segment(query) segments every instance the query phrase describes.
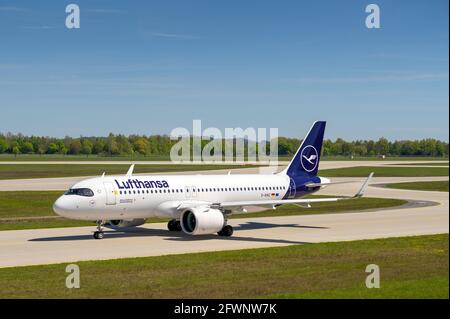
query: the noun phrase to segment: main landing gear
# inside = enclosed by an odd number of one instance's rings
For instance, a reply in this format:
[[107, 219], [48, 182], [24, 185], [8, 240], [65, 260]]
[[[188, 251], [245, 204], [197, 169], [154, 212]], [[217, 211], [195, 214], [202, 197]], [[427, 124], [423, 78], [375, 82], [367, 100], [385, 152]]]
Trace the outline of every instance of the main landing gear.
[[94, 232], [93, 237], [96, 239], [103, 239], [104, 235], [103, 230], [103, 221], [100, 221], [100, 220], [96, 222], [97, 224], [97, 231]]
[[228, 237], [232, 236], [233, 232], [234, 232], [233, 227], [229, 225], [225, 225], [217, 234], [220, 236]]
[[169, 221], [167, 226], [169, 231], [181, 231], [182, 229], [180, 221], [175, 219], [173, 219]]

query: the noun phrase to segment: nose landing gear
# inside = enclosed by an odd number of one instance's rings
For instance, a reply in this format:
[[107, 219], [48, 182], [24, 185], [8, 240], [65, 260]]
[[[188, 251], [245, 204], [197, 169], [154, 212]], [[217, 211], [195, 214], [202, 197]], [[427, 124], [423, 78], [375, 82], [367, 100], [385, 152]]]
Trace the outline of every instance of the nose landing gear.
[[99, 221], [95, 222], [97, 223], [97, 231], [95, 231], [93, 235], [94, 239], [103, 239], [104, 235], [103, 231], [103, 227], [102, 227], [104, 223], [102, 223], [104, 222], [99, 220]]

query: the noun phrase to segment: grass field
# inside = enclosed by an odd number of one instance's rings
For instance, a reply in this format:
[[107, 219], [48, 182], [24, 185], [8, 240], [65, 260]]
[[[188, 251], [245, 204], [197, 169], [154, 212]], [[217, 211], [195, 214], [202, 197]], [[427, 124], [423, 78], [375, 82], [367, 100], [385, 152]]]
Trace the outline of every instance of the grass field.
[[389, 188], [402, 189], [414, 190], [433, 191], [449, 192], [449, 181], [432, 181], [430, 182], [412, 182], [398, 183], [386, 184], [385, 186]]
[[[3, 161], [170, 161], [170, 156], [166, 155], [138, 156], [134, 155], [133, 157], [129, 156], [104, 156], [92, 155], [88, 156], [82, 155], [61, 155], [55, 154], [51, 155], [47, 154], [42, 155], [34, 154], [20, 154], [16, 156], [12, 154], [0, 154], [0, 162]], [[320, 160], [329, 161], [377, 161], [382, 160], [378, 156], [364, 157], [355, 157], [351, 158], [347, 156], [322, 156]], [[414, 161], [418, 160], [423, 161], [448, 160], [448, 157], [399, 156], [395, 156], [391, 157], [387, 157], [383, 160], [403, 161]], [[279, 156], [279, 160], [289, 161], [293, 156]]]
[[[0, 269], [0, 298], [268, 298], [449, 298], [449, 239], [448, 234], [438, 235], [303, 245], [269, 248], [137, 258], [97, 261], [79, 262], [81, 289], [69, 289], [65, 288], [66, 264], [58, 264]], [[368, 264], [377, 264], [380, 268], [380, 289], [366, 289], [365, 284], [366, 275], [365, 270]]]
[[399, 164], [397, 163], [393, 165], [399, 165], [399, 166], [403, 165], [414, 166], [449, 166], [449, 162], [444, 162], [446, 163], [440, 162], [426, 162], [421, 163], [401, 163]]
[[437, 157], [415, 156], [387, 156], [384, 160], [376, 156], [371, 156], [363, 157], [355, 156], [351, 158], [347, 156], [322, 156], [320, 160], [329, 161], [448, 161], [448, 157]]
[[[43, 178], [81, 176], [99, 176], [104, 172], [109, 175], [114, 174], [125, 174], [130, 165], [114, 164], [109, 165], [97, 164], [72, 164], [68, 165], [62, 164], [41, 164], [37, 165], [27, 164], [5, 164], [0, 166], [0, 179]], [[169, 165], [162, 165], [157, 164], [153, 165], [144, 165], [136, 165], [133, 173], [147, 173], [170, 172], [209, 170], [232, 169], [250, 167], [258, 167], [253, 165]]]
[[375, 173], [374, 177], [414, 177], [437, 176], [449, 176], [449, 169], [444, 167], [374, 167], [359, 166], [357, 167], [353, 167], [333, 169], [320, 170], [319, 173], [320, 176], [329, 177], [367, 177], [371, 171]]
[[[28, 229], [43, 228], [70, 227], [94, 225], [93, 222], [70, 220], [62, 218], [56, 216], [52, 210], [52, 206], [54, 202], [62, 193], [53, 191], [28, 191], [24, 192], [0, 192], [0, 230]], [[403, 200], [391, 199], [369, 198], [361, 198], [331, 203], [319, 203], [315, 204], [310, 208], [304, 208], [292, 205], [288, 205], [280, 207], [276, 210], [269, 210], [262, 212], [231, 215], [231, 218], [258, 217], [313, 214], [334, 213], [349, 211], [358, 211], [366, 209], [398, 206], [407, 203]], [[148, 219], [147, 222], [163, 222], [168, 220], [156, 218]]]
[[12, 154], [0, 154], [0, 161], [62, 161], [170, 161], [170, 156], [159, 155], [147, 156], [138, 156], [134, 155], [133, 157], [129, 156], [108, 156], [88, 155], [90, 156], [82, 155], [70, 155], [48, 154], [39, 155], [37, 154], [20, 154], [16, 156]]

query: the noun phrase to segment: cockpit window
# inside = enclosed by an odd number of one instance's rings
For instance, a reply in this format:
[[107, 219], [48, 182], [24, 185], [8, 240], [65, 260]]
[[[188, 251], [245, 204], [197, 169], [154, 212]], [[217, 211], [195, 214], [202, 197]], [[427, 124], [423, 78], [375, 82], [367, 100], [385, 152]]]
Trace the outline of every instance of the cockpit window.
[[94, 196], [94, 192], [91, 189], [87, 188], [72, 188], [74, 189], [70, 189], [64, 193], [66, 194], [64, 195], [76, 195], [88, 197], [92, 197]]

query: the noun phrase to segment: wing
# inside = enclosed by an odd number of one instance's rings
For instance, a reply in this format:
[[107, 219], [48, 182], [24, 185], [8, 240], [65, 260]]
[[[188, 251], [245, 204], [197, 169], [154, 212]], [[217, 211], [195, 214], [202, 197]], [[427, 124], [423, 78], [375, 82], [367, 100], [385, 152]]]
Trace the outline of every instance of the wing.
[[286, 204], [307, 204], [323, 202], [335, 202], [354, 198], [358, 198], [363, 196], [374, 173], [371, 173], [365, 181], [358, 192], [354, 196], [348, 197], [323, 198], [303, 199], [272, 200], [234, 201], [215, 203], [204, 201], [196, 200], [170, 201], [160, 204], [159, 210], [165, 214], [175, 217], [175, 216], [179, 217], [182, 212], [187, 209], [196, 207], [197, 208], [213, 209], [228, 210], [243, 210], [244, 207], [249, 206], [273, 207]]
[[286, 204], [306, 204], [322, 202], [334, 202], [354, 198], [358, 198], [363, 196], [367, 188], [369, 183], [373, 176], [373, 171], [364, 182], [360, 189], [354, 196], [350, 197], [323, 198], [307, 199], [298, 199], [276, 200], [267, 200], [245, 201], [239, 201], [223, 202], [219, 204], [214, 204], [224, 208], [229, 208], [249, 206], [262, 206], [273, 205], [271, 206]]
[[351, 184], [359, 182], [364, 182], [365, 180], [361, 181], [345, 181], [335, 182], [317, 183], [313, 183], [313, 182], [305, 184], [306, 187], [321, 187], [334, 185], [343, 184]]

